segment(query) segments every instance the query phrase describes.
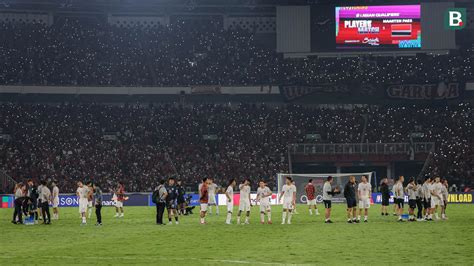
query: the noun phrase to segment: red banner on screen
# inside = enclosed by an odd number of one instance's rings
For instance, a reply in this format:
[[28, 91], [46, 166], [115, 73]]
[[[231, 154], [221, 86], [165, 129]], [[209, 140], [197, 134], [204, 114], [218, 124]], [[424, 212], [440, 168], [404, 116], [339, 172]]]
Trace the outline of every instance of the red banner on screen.
[[396, 6], [368, 6], [346, 7], [336, 7], [336, 48], [341, 49], [376, 48], [398, 48], [402, 49], [411, 48], [421, 48], [421, 34], [420, 11], [420, 5], [400, 5]]

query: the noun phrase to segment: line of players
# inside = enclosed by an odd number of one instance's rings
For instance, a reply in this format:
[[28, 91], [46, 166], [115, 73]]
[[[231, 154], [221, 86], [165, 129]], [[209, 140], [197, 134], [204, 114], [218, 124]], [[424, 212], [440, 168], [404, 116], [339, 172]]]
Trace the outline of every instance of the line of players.
[[[409, 214], [408, 221], [433, 221], [433, 215], [439, 220], [438, 207], [441, 211], [441, 219], [447, 219], [446, 211], [448, 192], [448, 182], [437, 177], [433, 178], [426, 177], [424, 182], [419, 181], [417, 185], [413, 177], [404, 188], [404, 177], [400, 176], [393, 187], [394, 206], [398, 221], [403, 222], [405, 195], [408, 196]], [[347, 223], [359, 223], [363, 212], [364, 217], [363, 222], [368, 223], [368, 214], [371, 202], [372, 187], [366, 176], [361, 176], [361, 182], [357, 184], [355, 176], [350, 176], [348, 181], [344, 188], [344, 195], [347, 206]], [[292, 215], [296, 212], [296, 187], [291, 177], [287, 177], [279, 198], [283, 202], [282, 224], [291, 224]], [[217, 185], [213, 183], [212, 179], [204, 178], [199, 186], [200, 203], [201, 207], [200, 223], [205, 224], [205, 218], [210, 206], [217, 206], [215, 199], [215, 193]], [[272, 224], [271, 215], [271, 207], [270, 200], [273, 193], [262, 179], [258, 185], [256, 201], [260, 203], [260, 222], [264, 224], [266, 214], [268, 224]], [[239, 185], [240, 193], [239, 210], [237, 216], [237, 224], [241, 224], [241, 216], [245, 212], [245, 220], [242, 224], [248, 224], [252, 204], [250, 196], [250, 180], [246, 179]], [[333, 188], [333, 176], [328, 176], [323, 186], [323, 201], [325, 208], [325, 223], [333, 223], [331, 219], [332, 197], [340, 193], [339, 187]], [[316, 203], [315, 188], [310, 178], [305, 186], [305, 190], [310, 216], [315, 209], [315, 215], [319, 215]], [[233, 197], [236, 180], [231, 179], [225, 192], [227, 200], [227, 211], [226, 224], [230, 224], [233, 212]], [[387, 208], [389, 204], [390, 194], [388, 190], [387, 179], [384, 179], [382, 187], [382, 215], [388, 215]], [[419, 210], [415, 218], [415, 209]]]
[[[202, 182], [199, 186], [200, 210], [200, 224], [206, 224], [206, 216], [211, 206], [216, 206], [216, 209], [218, 209], [215, 199], [216, 195], [215, 193], [217, 186], [210, 178], [203, 178]], [[283, 185], [280, 195], [283, 205], [282, 224], [291, 224], [292, 215], [294, 214], [296, 203], [296, 187], [290, 177], [287, 177], [285, 185]], [[250, 180], [246, 178], [239, 186], [240, 193], [239, 208], [236, 220], [236, 224], [249, 224], [250, 210], [252, 206]], [[267, 217], [267, 223], [272, 224], [271, 202], [272, 192], [265, 181], [261, 180], [258, 185], [256, 201], [259, 202], [260, 214], [260, 223], [265, 225], [265, 217]], [[227, 200], [226, 204], [227, 208], [226, 224], [231, 224], [232, 217], [234, 206], [234, 189], [237, 183], [235, 179], [231, 179], [228, 184], [225, 194]], [[244, 213], [246, 219], [242, 222], [241, 218]]]
[[[448, 181], [439, 177], [425, 177], [425, 181], [419, 180], [416, 183], [414, 178], [410, 178], [406, 187], [403, 187], [404, 177], [400, 176], [393, 188], [393, 192], [395, 200], [394, 209], [394, 214], [398, 216], [398, 221], [403, 222], [402, 216], [404, 209], [404, 199], [406, 194], [408, 195], [409, 215], [408, 221], [433, 221], [433, 215], [436, 220], [440, 219], [437, 211], [441, 211], [441, 219], [447, 219], [446, 213], [446, 209], [448, 201]], [[388, 180], [384, 180], [382, 196], [383, 196], [382, 209], [382, 215], [388, 215], [387, 210], [389, 196], [386, 182]], [[415, 216], [415, 209], [417, 209], [417, 213]]]

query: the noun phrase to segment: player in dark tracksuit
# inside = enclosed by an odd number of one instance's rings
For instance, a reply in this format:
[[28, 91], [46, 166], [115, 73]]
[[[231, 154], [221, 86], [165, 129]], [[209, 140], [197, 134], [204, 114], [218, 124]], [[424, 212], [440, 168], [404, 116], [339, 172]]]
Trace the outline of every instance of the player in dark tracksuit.
[[344, 197], [346, 198], [347, 208], [347, 222], [350, 223], [357, 222], [356, 215], [357, 205], [355, 188], [356, 186], [355, 176], [351, 176], [344, 189]]
[[180, 180], [177, 181], [177, 186], [176, 186], [178, 194], [177, 196], [178, 212], [179, 215], [184, 215], [186, 214], [185, 205], [185, 196], [186, 192], [182, 184], [182, 181]]
[[380, 188], [382, 199], [382, 209], [381, 214], [387, 216], [388, 216], [388, 210], [390, 195], [390, 191], [388, 185], [388, 180], [389, 179], [385, 178], [382, 183]]
[[172, 222], [172, 217], [174, 216], [176, 224], [179, 224], [178, 220], [177, 207], [178, 190], [175, 184], [175, 181], [172, 177], [168, 179], [168, 183], [166, 187], [167, 192], [168, 194], [166, 198], [166, 206], [168, 213], [168, 218], [169, 222], [167, 223], [171, 224]]

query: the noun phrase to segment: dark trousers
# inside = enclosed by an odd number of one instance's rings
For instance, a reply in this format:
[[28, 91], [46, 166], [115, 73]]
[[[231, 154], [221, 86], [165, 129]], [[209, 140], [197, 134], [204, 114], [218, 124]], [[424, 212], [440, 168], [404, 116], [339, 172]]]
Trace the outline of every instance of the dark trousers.
[[42, 204], [41, 202], [42, 214], [44, 223], [50, 223], [50, 216], [49, 203], [47, 202], [43, 202]]
[[102, 219], [101, 214], [102, 205], [100, 204], [96, 204], [95, 207], [95, 212], [97, 220], [97, 223], [100, 224], [102, 223]]
[[163, 224], [163, 216], [165, 208], [165, 203], [162, 203], [160, 202], [156, 204], [157, 213], [156, 216], [156, 223], [159, 224]]
[[423, 210], [423, 202], [421, 198], [419, 198], [416, 200], [417, 206], [417, 218], [419, 219], [423, 218], [422, 212]]
[[22, 208], [21, 204], [16, 204], [15, 202], [14, 210], [13, 219], [12, 221], [16, 222], [16, 218], [18, 217], [18, 222], [22, 223], [23, 222], [22, 219]]

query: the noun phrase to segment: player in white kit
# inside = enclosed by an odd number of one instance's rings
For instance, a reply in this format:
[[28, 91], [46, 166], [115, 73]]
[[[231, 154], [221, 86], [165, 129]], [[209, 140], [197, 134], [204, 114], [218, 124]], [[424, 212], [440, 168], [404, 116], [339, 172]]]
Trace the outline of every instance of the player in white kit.
[[76, 193], [77, 197], [78, 195], [79, 208], [79, 212], [81, 215], [82, 221], [82, 225], [85, 225], [86, 223], [86, 216], [88, 201], [89, 190], [88, 187], [83, 185], [82, 181], [78, 181], [77, 183], [78, 187]]
[[92, 214], [93, 206], [94, 208], [93, 199], [93, 191], [92, 182], [89, 181], [87, 184], [87, 188], [89, 189], [88, 197], [87, 195], [88, 201], [88, 206], [87, 204], [88, 212], [88, 219], [90, 219]]
[[245, 224], [249, 224], [249, 220], [251, 204], [250, 193], [251, 192], [250, 181], [249, 179], [246, 179], [243, 183], [239, 185], [240, 193], [239, 210], [237, 220], [237, 224], [240, 224], [241, 212], [246, 212]]
[[432, 215], [434, 213], [436, 219], [439, 220], [438, 211], [438, 206], [441, 206], [441, 201], [443, 201], [442, 194], [442, 186], [443, 186], [440, 181], [440, 177], [436, 177], [435, 180], [430, 189], [431, 197], [431, 210]]
[[282, 225], [286, 223], [291, 224], [291, 220], [296, 201], [296, 186], [292, 184], [292, 180], [291, 177], [286, 177], [286, 183], [287, 184], [283, 185], [282, 190], [280, 194], [280, 200], [284, 200], [283, 201]]
[[231, 219], [233, 211], [233, 207], [234, 201], [233, 202], [234, 192], [234, 188], [236, 184], [236, 180], [235, 179], [231, 179], [225, 192], [227, 209], [227, 213], [226, 224], [231, 224]]
[[58, 211], [59, 203], [59, 189], [57, 186], [57, 181], [52, 181], [52, 187], [53, 185], [52, 194], [52, 201], [53, 215], [53, 219], [59, 219], [59, 209]]
[[270, 199], [272, 195], [272, 192], [263, 180], [262, 179], [259, 183], [259, 187], [257, 190], [257, 199], [260, 203], [260, 210], [261, 224], [265, 224], [265, 213], [267, 214], [268, 224], [272, 224], [271, 215], [271, 210]]
[[361, 182], [358, 186], [359, 209], [359, 214], [357, 220], [360, 221], [361, 217], [362, 209], [364, 209], [364, 222], [368, 222], [368, 210], [370, 207], [370, 202], [371, 188], [372, 190], [370, 183], [368, 183], [366, 175], [361, 177]]
[[208, 179], [210, 183], [208, 186], [209, 199], [208, 200], [208, 214], [212, 214], [212, 207], [210, 206], [215, 206], [216, 208], [216, 215], [219, 215], [219, 206], [217, 205], [216, 198], [216, 192], [218, 187], [216, 183], [215, 184], [212, 178], [208, 178]]

